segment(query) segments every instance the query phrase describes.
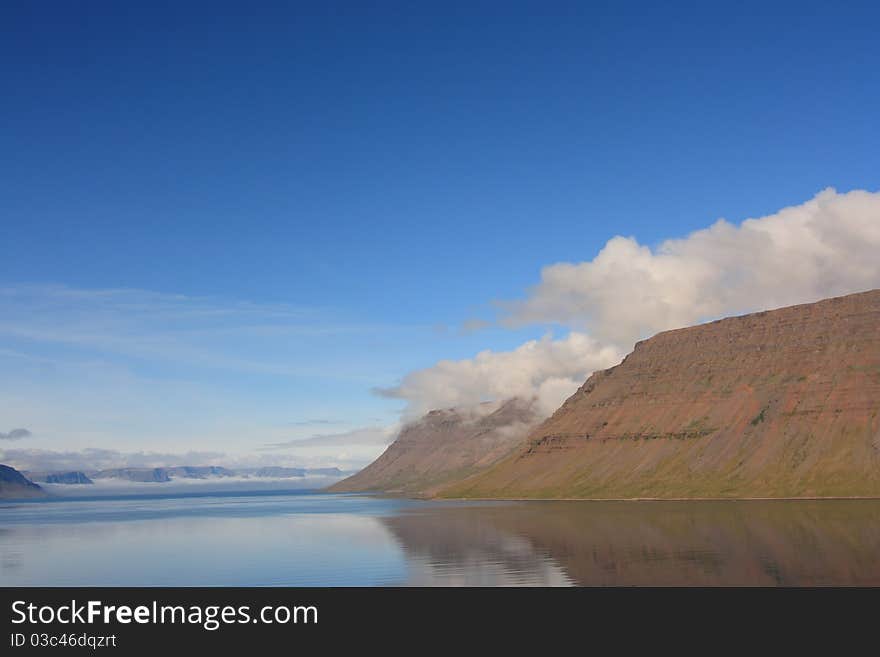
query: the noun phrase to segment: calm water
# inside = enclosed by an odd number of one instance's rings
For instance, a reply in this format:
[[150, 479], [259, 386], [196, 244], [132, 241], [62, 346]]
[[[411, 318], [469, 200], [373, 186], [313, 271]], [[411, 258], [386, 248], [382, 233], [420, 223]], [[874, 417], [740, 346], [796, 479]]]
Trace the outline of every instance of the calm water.
[[768, 502], [589, 502], [441, 503], [383, 499], [352, 495], [265, 492], [124, 498], [74, 499], [0, 504], [0, 585], [350, 585], [880, 585], [880, 501]]

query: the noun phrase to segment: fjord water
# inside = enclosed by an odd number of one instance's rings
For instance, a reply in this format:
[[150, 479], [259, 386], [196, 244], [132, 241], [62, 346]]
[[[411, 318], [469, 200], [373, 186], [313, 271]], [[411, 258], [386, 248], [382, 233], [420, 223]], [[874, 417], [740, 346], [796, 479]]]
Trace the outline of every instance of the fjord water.
[[665, 502], [431, 502], [321, 493], [265, 491], [261, 492], [103, 497], [96, 499], [59, 498], [45, 501], [7, 502], [0, 505], [0, 584], [8, 586], [124, 585], [313, 586], [434, 585], [880, 585], [880, 500]]

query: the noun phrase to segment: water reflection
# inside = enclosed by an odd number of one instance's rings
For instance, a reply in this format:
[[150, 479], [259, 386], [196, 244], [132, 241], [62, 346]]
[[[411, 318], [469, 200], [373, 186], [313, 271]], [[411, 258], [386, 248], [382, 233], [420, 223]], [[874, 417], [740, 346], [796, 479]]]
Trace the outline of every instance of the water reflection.
[[426, 584], [482, 583], [487, 563], [507, 576], [486, 583], [518, 583], [632, 586], [737, 585], [775, 586], [880, 585], [880, 501], [751, 501], [747, 502], [536, 502], [404, 511], [382, 520], [403, 545], [410, 560], [426, 564], [416, 571]]
[[752, 502], [588, 502], [438, 503], [383, 499], [353, 495], [254, 495], [74, 500], [4, 505], [0, 510], [0, 585], [216, 585], [220, 586], [527, 585], [880, 585], [880, 501]]
[[[407, 584], [421, 586], [553, 586], [570, 585], [571, 581], [562, 568], [543, 550], [538, 548], [530, 537], [505, 529], [495, 523], [496, 511], [490, 507], [453, 507], [425, 508], [382, 518], [383, 523], [402, 545], [407, 555], [409, 570]], [[513, 508], [507, 512], [517, 513]]]

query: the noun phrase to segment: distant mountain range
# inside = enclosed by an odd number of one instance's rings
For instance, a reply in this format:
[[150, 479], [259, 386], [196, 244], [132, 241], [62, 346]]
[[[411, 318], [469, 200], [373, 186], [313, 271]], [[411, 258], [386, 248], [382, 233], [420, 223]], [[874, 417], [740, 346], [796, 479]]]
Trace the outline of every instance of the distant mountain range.
[[97, 480], [117, 480], [141, 483], [165, 483], [180, 479], [191, 479], [204, 480], [236, 477], [262, 479], [303, 478], [311, 476], [342, 477], [349, 474], [337, 468], [301, 468], [279, 467], [246, 468], [235, 470], [219, 466], [179, 466], [146, 468], [126, 467], [84, 472], [75, 470], [65, 471], [25, 471], [20, 473], [7, 466], [1, 466], [13, 472], [24, 481], [32, 483], [75, 485], [91, 485]]
[[97, 471], [90, 474], [91, 479], [118, 479], [136, 482], [152, 482], [159, 483], [168, 482], [175, 478], [192, 479], [202, 479], [234, 476], [234, 471], [218, 466], [176, 466], [174, 467], [139, 468], [120, 468]]
[[[403, 429], [384, 454], [362, 472], [334, 485], [330, 490], [398, 492], [461, 498], [628, 498], [880, 497], [880, 289], [813, 303], [719, 320], [690, 328], [667, 331], [639, 343], [620, 365], [594, 374], [552, 416], [529, 430], [519, 421], [505, 432], [503, 418], [489, 416], [477, 423], [462, 421], [460, 410], [435, 411]], [[488, 448], [485, 435], [506, 436]]]

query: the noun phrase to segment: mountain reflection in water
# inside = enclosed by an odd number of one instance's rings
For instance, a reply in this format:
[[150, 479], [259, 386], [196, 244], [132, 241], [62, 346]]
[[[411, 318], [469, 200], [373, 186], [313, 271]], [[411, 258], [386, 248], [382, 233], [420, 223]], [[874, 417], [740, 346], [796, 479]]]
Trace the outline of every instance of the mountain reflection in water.
[[769, 586], [880, 585], [880, 500], [827, 501], [612, 502], [525, 502], [406, 510], [382, 520], [404, 548], [413, 566], [412, 583], [429, 585], [456, 584], [498, 584], [656, 586], [721, 585]]

